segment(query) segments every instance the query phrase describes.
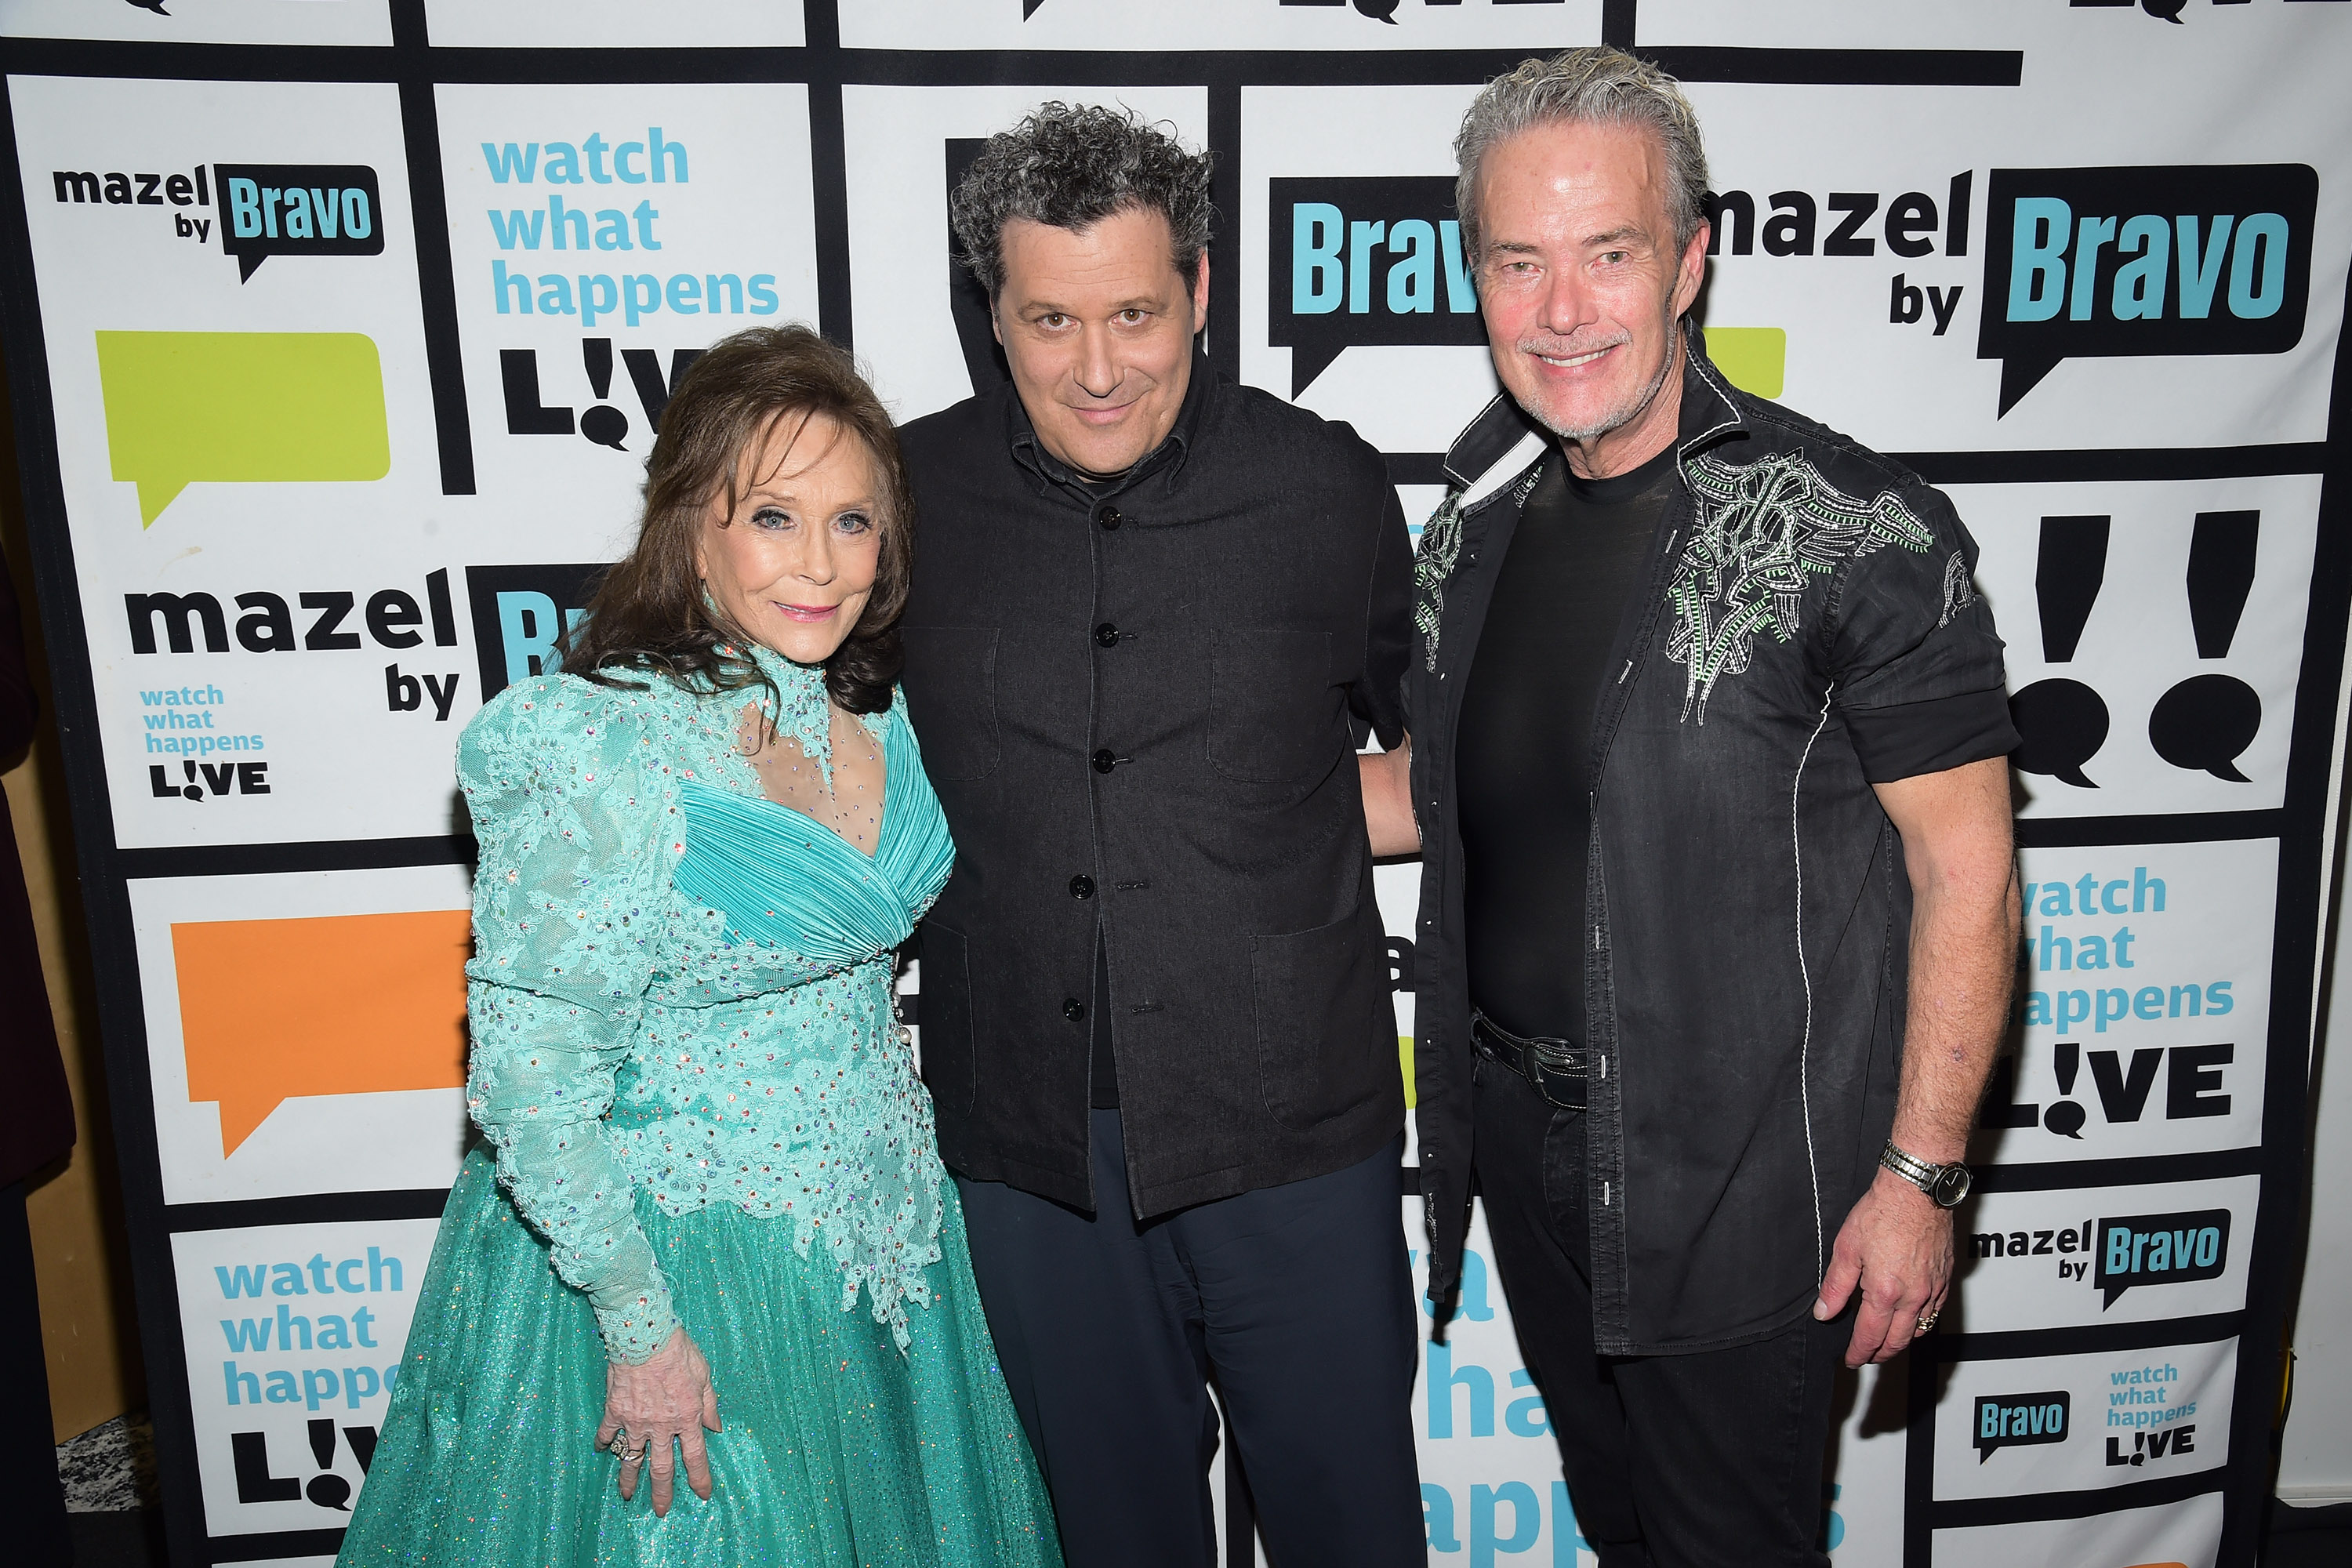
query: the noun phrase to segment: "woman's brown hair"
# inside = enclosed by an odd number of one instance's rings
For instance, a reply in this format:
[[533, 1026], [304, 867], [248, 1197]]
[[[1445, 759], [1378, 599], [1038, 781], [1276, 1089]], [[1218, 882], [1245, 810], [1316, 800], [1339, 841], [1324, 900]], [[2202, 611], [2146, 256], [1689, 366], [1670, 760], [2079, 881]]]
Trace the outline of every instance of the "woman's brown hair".
[[852, 713], [886, 710], [903, 658], [897, 625], [908, 595], [913, 557], [911, 499], [894, 425], [848, 353], [801, 325], [751, 328], [723, 339], [695, 361], [663, 414], [647, 472], [639, 536], [630, 554], [603, 575], [584, 618], [562, 642], [562, 668], [600, 685], [635, 685], [618, 672], [648, 672], [710, 689], [734, 689], [765, 683], [757, 667], [740, 649], [751, 639], [709, 602], [695, 566], [696, 542], [714, 500], [723, 500], [728, 515], [757, 477], [742, 471], [767, 432], [824, 416], [868, 450], [877, 479], [878, 559], [876, 581], [858, 623], [823, 667], [833, 701]]

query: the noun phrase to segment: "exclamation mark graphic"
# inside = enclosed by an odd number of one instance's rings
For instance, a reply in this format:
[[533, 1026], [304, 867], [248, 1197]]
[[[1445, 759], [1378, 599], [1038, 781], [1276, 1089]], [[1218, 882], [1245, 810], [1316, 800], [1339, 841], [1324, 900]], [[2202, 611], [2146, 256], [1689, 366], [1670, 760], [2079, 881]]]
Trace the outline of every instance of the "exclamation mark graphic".
[[[2251, 783], [2235, 764], [2261, 728], [2262, 706], [2258, 694], [2243, 681], [2223, 673], [2197, 674], [2172, 688], [2157, 702], [2149, 720], [2149, 740], [2158, 754], [2178, 768], [2206, 772], [2230, 782]], [[2198, 513], [2187, 567], [2187, 592], [2199, 658], [2209, 660], [2229, 656], [2255, 575], [2260, 511], [2250, 510]]]
[[[2079, 1140], [2086, 1117], [2084, 1108], [2070, 1097], [2051, 1104], [2043, 1117], [2043, 1128], [2053, 1133]], [[2074, 1041], [2061, 1041], [2054, 1047], [2053, 1074], [2061, 1096], [2071, 1097], [2080, 1067], [2080, 1046]]]
[[[2035, 590], [2046, 663], [2071, 663], [2103, 584], [2111, 520], [2108, 516], [2045, 516], [2042, 521]], [[2032, 683], [2011, 698], [2012, 718], [2023, 740], [2011, 760], [2021, 771], [2050, 775], [2080, 788], [2098, 788], [2080, 769], [2104, 744], [2110, 724], [2105, 700], [2089, 686], [2068, 678], [2050, 678]]]
[[582, 413], [579, 422], [581, 434], [591, 441], [618, 451], [625, 451], [623, 442], [629, 430], [629, 422], [621, 410], [603, 401], [609, 396], [614, 367], [614, 348], [610, 338], [586, 338], [583, 340], [583, 364], [593, 395], [600, 404]]
[[305, 1489], [304, 1495], [315, 1505], [346, 1512], [352, 1489], [348, 1480], [331, 1472], [336, 1446], [335, 1427], [332, 1419], [313, 1419], [307, 1423], [310, 1445], [320, 1469], [329, 1472], [313, 1477]]

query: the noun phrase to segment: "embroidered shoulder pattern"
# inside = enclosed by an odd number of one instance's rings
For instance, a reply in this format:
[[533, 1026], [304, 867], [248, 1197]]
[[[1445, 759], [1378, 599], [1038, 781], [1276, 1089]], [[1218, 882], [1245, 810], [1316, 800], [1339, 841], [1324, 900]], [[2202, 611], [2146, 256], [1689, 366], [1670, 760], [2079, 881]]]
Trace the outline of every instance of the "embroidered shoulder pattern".
[[1414, 560], [1414, 625], [1423, 641], [1426, 670], [1435, 670], [1445, 582], [1453, 572], [1459, 552], [1462, 530], [1459, 491], [1451, 491], [1423, 527]]
[[1674, 621], [1664, 651], [1687, 670], [1683, 718], [1704, 723], [1706, 702], [1718, 679], [1748, 671], [1755, 637], [1762, 630], [1784, 645], [1797, 637], [1807, 574], [1823, 574], [1891, 543], [1924, 554], [1935, 545], [1934, 531], [1889, 489], [1864, 502], [1833, 489], [1799, 450], [1739, 466], [1703, 455], [1683, 466], [1696, 505], [1696, 519], [1667, 591]]
[[[1444, 603], [1444, 588], [1457, 563], [1463, 533], [1461, 490], [1453, 490], [1424, 525], [1417, 549], [1414, 566], [1414, 625], [1423, 640], [1425, 669], [1435, 672]], [[1539, 462], [1517, 482], [1509, 498], [1514, 508], [1523, 506], [1544, 470]]]

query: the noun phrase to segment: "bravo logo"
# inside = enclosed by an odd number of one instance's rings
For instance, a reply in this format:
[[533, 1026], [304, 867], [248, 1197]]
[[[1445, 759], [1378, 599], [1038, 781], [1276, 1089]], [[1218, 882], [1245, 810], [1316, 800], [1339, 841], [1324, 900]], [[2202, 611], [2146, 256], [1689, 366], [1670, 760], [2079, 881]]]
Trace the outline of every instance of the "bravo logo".
[[1969, 1238], [1970, 1255], [1980, 1259], [2052, 1256], [2060, 1280], [2088, 1280], [2103, 1293], [2102, 1311], [2112, 1306], [2126, 1291], [2137, 1287], [2176, 1284], [2219, 1279], [2226, 1268], [2231, 1216], [2226, 1208], [2167, 1214], [2085, 1219], [2080, 1227], [1975, 1233]]
[[1376, 345], [1482, 345], [1486, 342], [1453, 201], [1454, 182], [1451, 176], [1383, 176], [1376, 177], [1279, 178], [1270, 180], [1269, 342], [1293, 348], [1292, 396], [1297, 397], [1348, 347]]
[[195, 208], [213, 206], [215, 189], [221, 203], [216, 219], [183, 212], [173, 214], [174, 235], [205, 244], [216, 221], [223, 251], [237, 260], [243, 283], [271, 256], [381, 255], [385, 247], [380, 222], [381, 199], [376, 171], [366, 165], [221, 164], [194, 166], [188, 174], [52, 170], [54, 199], [59, 204]]
[[1990, 171], [1985, 278], [1977, 358], [2002, 361], [1999, 413], [2004, 415], [2065, 358], [2277, 353], [2293, 349], [2303, 335], [2318, 179], [2306, 164]]
[[1971, 1444], [1979, 1450], [1980, 1466], [1997, 1450], [2005, 1447], [2046, 1445], [2063, 1442], [2070, 1434], [2071, 1395], [2066, 1390], [2037, 1393], [1980, 1396], [1976, 1399]]
[[515, 681], [552, 673], [559, 666], [562, 636], [581, 621], [606, 565], [594, 563], [479, 566], [467, 568], [467, 583], [485, 701]]
[[2095, 1283], [2104, 1295], [2103, 1310], [2135, 1286], [2179, 1283], [2219, 1278], [2226, 1265], [2231, 1214], [2225, 1209], [2101, 1219], [2096, 1251], [2097, 1271]]

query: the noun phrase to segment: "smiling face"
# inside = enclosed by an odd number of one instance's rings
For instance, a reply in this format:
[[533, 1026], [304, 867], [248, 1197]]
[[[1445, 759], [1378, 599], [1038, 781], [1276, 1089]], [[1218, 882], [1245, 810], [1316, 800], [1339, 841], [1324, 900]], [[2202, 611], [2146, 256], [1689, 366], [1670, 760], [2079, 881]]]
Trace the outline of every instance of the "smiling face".
[[1130, 208], [1077, 232], [1016, 217], [1002, 228], [1003, 282], [994, 304], [994, 326], [1023, 405], [1045, 448], [1066, 465], [1099, 478], [1121, 474], [1158, 447], [1173, 426], [1187, 390], [1193, 337], [1206, 323], [1208, 264], [1204, 255], [1196, 277], [1188, 280], [1172, 265], [1172, 237], [1166, 217], [1157, 210]]
[[1675, 324], [1695, 298], [1704, 273], [1707, 226], [1677, 249], [1664, 153], [1657, 138], [1638, 129], [1563, 122], [1523, 131], [1487, 151], [1478, 183], [1484, 247], [1480, 268], [1480, 300], [1499, 378], [1522, 407], [1560, 437], [1577, 473], [1598, 478], [1628, 470], [1664, 449], [1675, 437], [1680, 395], [1680, 341]]
[[723, 488], [709, 504], [695, 545], [695, 568], [723, 614], [756, 641], [797, 664], [816, 665], [828, 658], [856, 627], [876, 584], [882, 523], [877, 468], [863, 441], [827, 416], [787, 414], [765, 426], [736, 468], [743, 493], [731, 499]]

